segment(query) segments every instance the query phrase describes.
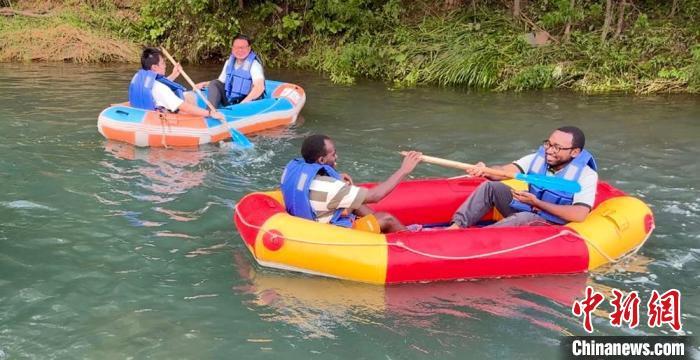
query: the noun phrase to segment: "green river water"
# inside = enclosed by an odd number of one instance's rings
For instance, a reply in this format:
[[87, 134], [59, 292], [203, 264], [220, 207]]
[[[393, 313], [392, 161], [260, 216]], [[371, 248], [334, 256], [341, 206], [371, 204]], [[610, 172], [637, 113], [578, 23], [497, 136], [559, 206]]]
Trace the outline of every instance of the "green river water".
[[[351, 87], [335, 86], [316, 73], [269, 70], [268, 78], [300, 84], [308, 94], [302, 124], [252, 137], [256, 149], [244, 153], [227, 144], [188, 149], [141, 149], [105, 140], [96, 130], [97, 114], [109, 104], [124, 101], [134, 67], [60, 64], [0, 64], [0, 359], [258, 359], [327, 359], [494, 358], [551, 359], [559, 357], [559, 341], [567, 334], [585, 335], [580, 319], [571, 314], [571, 300], [582, 297], [586, 284], [598, 289], [638, 290], [644, 304], [652, 291], [681, 290], [683, 334], [694, 336], [700, 325], [700, 214], [699, 163], [700, 105], [698, 96], [587, 96], [566, 92], [492, 93], [437, 89], [389, 90], [384, 83], [363, 82]], [[323, 132], [336, 139], [340, 169], [352, 174], [356, 182], [382, 181], [400, 165], [399, 150], [418, 149], [426, 154], [468, 162], [506, 163], [534, 150], [553, 128], [568, 124], [579, 125], [587, 134], [587, 147], [598, 157], [600, 178], [648, 203], [655, 214], [657, 228], [642, 250], [626, 263], [589, 274], [377, 287], [262, 268], [255, 264], [232, 223], [233, 206], [246, 192], [276, 187], [284, 164], [297, 153], [304, 135]], [[602, 312], [594, 317], [595, 335], [675, 335], [668, 325], [650, 329], [642, 306], [640, 327], [612, 327]], [[412, 177], [456, 176], [459, 172], [421, 164]], [[196, 81], [214, 77], [219, 69], [209, 66], [189, 73]], [[599, 307], [610, 312], [610, 304]]]

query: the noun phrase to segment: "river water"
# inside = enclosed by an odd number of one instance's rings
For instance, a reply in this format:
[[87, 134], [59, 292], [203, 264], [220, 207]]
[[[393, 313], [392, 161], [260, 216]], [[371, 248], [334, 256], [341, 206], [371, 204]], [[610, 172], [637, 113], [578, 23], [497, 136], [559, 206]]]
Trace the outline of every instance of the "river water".
[[[96, 130], [97, 114], [111, 103], [124, 101], [134, 66], [53, 64], [0, 64], [0, 359], [70, 359], [331, 358], [399, 359], [414, 358], [558, 358], [562, 336], [585, 334], [580, 319], [570, 313], [573, 300], [582, 298], [586, 284], [609, 296], [611, 288], [640, 292], [641, 324], [635, 328], [610, 326], [607, 315], [613, 308], [607, 302], [594, 314], [595, 335], [696, 334], [700, 325], [700, 217], [699, 161], [700, 108], [697, 96], [586, 96], [565, 92], [493, 93], [438, 89], [391, 90], [381, 83], [363, 82], [351, 87], [336, 86], [314, 72], [268, 71], [268, 78], [300, 84], [307, 92], [303, 124], [253, 137], [256, 149], [244, 153], [227, 144], [188, 149], [142, 149], [104, 140]], [[285, 163], [297, 153], [304, 135], [323, 132], [336, 139], [340, 169], [352, 174], [356, 182], [382, 181], [400, 165], [399, 150], [418, 149], [426, 154], [469, 162], [506, 163], [534, 150], [553, 128], [568, 124], [579, 125], [587, 134], [587, 148], [598, 157], [601, 178], [648, 203], [655, 213], [657, 228], [642, 250], [628, 261], [590, 274], [379, 287], [260, 268], [247, 252], [231, 221], [234, 204], [247, 192], [275, 187]], [[653, 290], [664, 291], [675, 288], [682, 292], [682, 332], [675, 332], [667, 325], [648, 327], [645, 305]], [[415, 178], [460, 175], [454, 171], [422, 164], [413, 174]], [[196, 81], [215, 77], [219, 68], [208, 66], [189, 73]]]

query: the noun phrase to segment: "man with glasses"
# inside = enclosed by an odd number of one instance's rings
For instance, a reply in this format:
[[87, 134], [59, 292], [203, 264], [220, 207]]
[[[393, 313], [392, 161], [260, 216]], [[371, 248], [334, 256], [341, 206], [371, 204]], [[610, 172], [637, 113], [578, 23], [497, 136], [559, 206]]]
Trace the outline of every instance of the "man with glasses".
[[216, 107], [227, 106], [235, 104], [248, 102], [259, 98], [263, 95], [265, 88], [265, 80], [262, 66], [255, 52], [251, 51], [251, 42], [250, 38], [242, 34], [238, 34], [234, 38], [230, 57], [225, 63], [221, 73], [217, 79], [196, 84], [199, 89], [208, 88], [208, 100]]
[[507, 226], [558, 224], [584, 221], [594, 204], [598, 179], [596, 163], [592, 155], [584, 149], [585, 136], [579, 128], [571, 126], [557, 128], [535, 153], [526, 156], [510, 164], [492, 167], [507, 171], [560, 177], [568, 180], [577, 181], [581, 186], [581, 191], [574, 194], [566, 192], [542, 188], [531, 184], [528, 191], [516, 191], [499, 181], [506, 178], [484, 174], [485, 163], [479, 162], [475, 168], [466, 170], [471, 176], [484, 176], [490, 180], [481, 184], [474, 192], [459, 208], [453, 216], [451, 229], [465, 228], [474, 225], [494, 206], [505, 218], [490, 226], [498, 227]]

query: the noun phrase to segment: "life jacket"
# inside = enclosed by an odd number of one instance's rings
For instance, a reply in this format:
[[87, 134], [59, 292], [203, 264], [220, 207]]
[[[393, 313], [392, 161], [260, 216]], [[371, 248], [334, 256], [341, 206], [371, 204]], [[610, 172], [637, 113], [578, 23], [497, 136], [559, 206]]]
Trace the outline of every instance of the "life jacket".
[[[597, 165], [595, 160], [591, 153], [584, 149], [583, 151], [568, 164], [554, 175], [567, 180], [578, 181], [584, 168], [588, 166], [597, 171]], [[561, 205], [572, 205], [574, 193], [543, 188], [537, 185], [529, 184], [529, 192], [533, 194], [539, 199], [546, 202]], [[546, 156], [544, 147], [540, 146], [526, 174], [533, 174], [546, 175], [548, 167], [546, 161]], [[539, 210], [537, 214], [546, 220], [558, 224], [564, 224], [568, 222], [561, 218], [543, 210]], [[521, 202], [514, 199], [510, 204], [511, 208], [519, 212], [524, 211], [533, 212], [532, 206]]]
[[247, 96], [250, 92], [252, 88], [252, 78], [250, 70], [255, 60], [256, 61], [260, 62], [255, 53], [252, 50], [240, 67], [236, 69], [235, 67], [236, 59], [232, 54], [229, 58], [228, 65], [226, 69], [225, 94], [229, 102], [235, 102]]
[[170, 80], [166, 77], [149, 70], [140, 69], [134, 76], [131, 81], [129, 88], [129, 101], [131, 106], [134, 107], [149, 110], [155, 110], [156, 108], [154, 99], [152, 93], [153, 86], [155, 81], [162, 83], [169, 87], [179, 98], [184, 99], [184, 92], [186, 88], [179, 84]]
[[[281, 188], [287, 212], [294, 216], [316, 221], [316, 216], [311, 206], [309, 194], [311, 182], [322, 169], [330, 176], [339, 180], [343, 180], [333, 167], [316, 163], [310, 164], [306, 162], [303, 158], [297, 158], [290, 161], [286, 166], [281, 179]], [[351, 227], [355, 217], [353, 214], [347, 215], [342, 214], [344, 209], [337, 209], [334, 213], [330, 223], [344, 227]]]

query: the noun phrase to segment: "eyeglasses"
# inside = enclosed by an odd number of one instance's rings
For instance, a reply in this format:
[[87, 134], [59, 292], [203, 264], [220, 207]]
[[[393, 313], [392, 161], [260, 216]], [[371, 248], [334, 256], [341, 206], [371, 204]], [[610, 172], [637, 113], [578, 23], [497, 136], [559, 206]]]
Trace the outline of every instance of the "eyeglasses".
[[546, 150], [550, 148], [554, 149], [555, 152], [558, 152], [562, 150], [571, 150], [577, 147], [567, 147], [569, 148], [561, 147], [561, 146], [557, 144], [553, 144], [548, 140], [544, 140], [542, 144], [543, 144], [544, 149]]

